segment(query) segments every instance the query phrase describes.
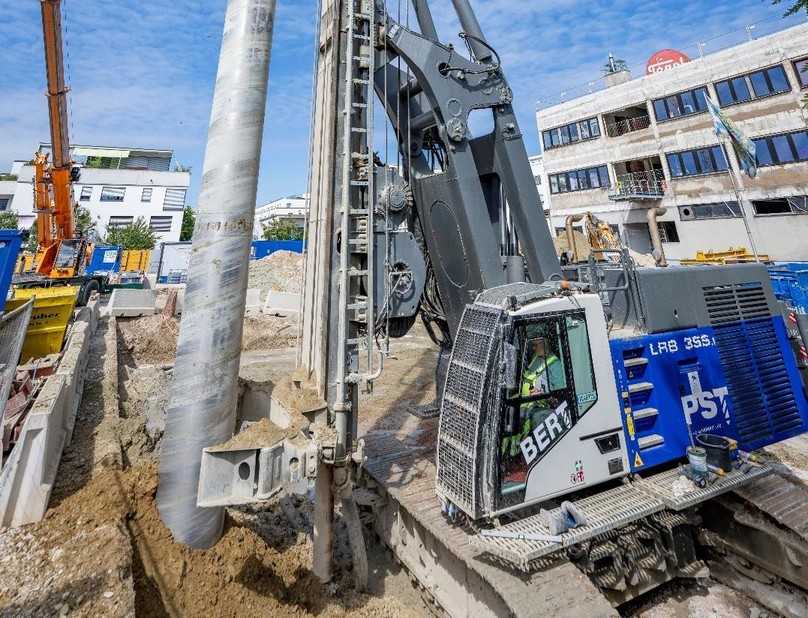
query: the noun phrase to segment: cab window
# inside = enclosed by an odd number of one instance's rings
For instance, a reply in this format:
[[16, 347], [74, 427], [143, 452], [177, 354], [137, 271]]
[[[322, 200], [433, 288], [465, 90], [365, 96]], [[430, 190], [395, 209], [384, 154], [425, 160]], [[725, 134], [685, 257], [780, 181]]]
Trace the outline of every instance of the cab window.
[[523, 503], [529, 471], [574, 425], [578, 418], [593, 406], [597, 398], [592, 361], [584, 312], [577, 312], [549, 316], [519, 324], [515, 330], [513, 344], [519, 351], [516, 383], [505, 395], [500, 428], [500, 508]]

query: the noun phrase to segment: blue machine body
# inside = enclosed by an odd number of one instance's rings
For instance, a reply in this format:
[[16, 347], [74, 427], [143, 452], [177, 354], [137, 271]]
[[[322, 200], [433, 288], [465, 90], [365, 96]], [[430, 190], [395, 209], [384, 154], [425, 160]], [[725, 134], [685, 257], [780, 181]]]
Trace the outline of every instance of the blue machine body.
[[808, 404], [782, 316], [744, 321], [716, 327], [703, 327], [610, 341], [619, 398], [623, 406], [623, 427], [632, 473], [684, 458], [692, 434], [710, 433], [736, 439], [741, 450], [750, 451], [800, 434], [808, 430]]
[[808, 262], [792, 262], [790, 263], [781, 263], [768, 268], [773, 290], [777, 299], [783, 301], [792, 309], [802, 314], [808, 314]]
[[2, 313], [3, 307], [7, 299], [18, 256], [22, 241], [22, 235], [18, 230], [8, 229], [0, 229], [0, 313]]
[[250, 259], [261, 259], [277, 251], [283, 250], [298, 253], [303, 253], [303, 240], [276, 241], [260, 240], [252, 242]]
[[86, 269], [87, 274], [94, 276], [107, 276], [120, 271], [121, 260], [123, 251], [121, 246], [109, 245], [95, 245], [90, 261]]

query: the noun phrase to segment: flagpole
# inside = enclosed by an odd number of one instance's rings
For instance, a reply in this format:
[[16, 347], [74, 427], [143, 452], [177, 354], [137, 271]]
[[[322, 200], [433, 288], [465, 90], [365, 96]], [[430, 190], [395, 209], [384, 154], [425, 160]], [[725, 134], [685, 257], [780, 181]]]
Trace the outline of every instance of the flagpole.
[[760, 262], [759, 254], [755, 243], [750, 225], [747, 216], [746, 211], [738, 184], [738, 180], [735, 175], [735, 168], [729, 160], [729, 150], [727, 147], [728, 136], [722, 133], [719, 138], [725, 148], [725, 156], [727, 157], [730, 170], [729, 174], [735, 196], [740, 209], [744, 225], [751, 247], [756, 262]]

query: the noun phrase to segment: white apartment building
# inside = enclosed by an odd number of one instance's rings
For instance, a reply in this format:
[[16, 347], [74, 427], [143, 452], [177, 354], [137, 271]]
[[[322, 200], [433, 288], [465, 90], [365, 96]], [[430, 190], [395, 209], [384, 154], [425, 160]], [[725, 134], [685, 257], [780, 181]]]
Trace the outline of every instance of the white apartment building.
[[[673, 68], [634, 79], [623, 72], [609, 76], [612, 87], [537, 111], [537, 121], [544, 149], [544, 181], [550, 192], [552, 226], [560, 231], [568, 217], [590, 211], [617, 228], [624, 242], [637, 251], [651, 252], [648, 209], [658, 209], [659, 230], [666, 258], [673, 261], [694, 256], [700, 250], [752, 249], [741, 216], [744, 208], [758, 250], [776, 260], [808, 260], [808, 114], [801, 100], [808, 90], [808, 24], [803, 24], [696, 59]], [[735, 153], [719, 144], [704, 97], [710, 96], [756, 145], [759, 169], [756, 179], [740, 174]], [[741, 205], [736, 196], [732, 178], [737, 179]]]
[[277, 222], [294, 223], [297, 227], [302, 229], [305, 225], [308, 210], [307, 206], [308, 194], [302, 194], [277, 199], [255, 209], [254, 238], [258, 239], [262, 238], [264, 226], [265, 227]]
[[[95, 221], [97, 234], [103, 238], [108, 228], [124, 226], [141, 217], [145, 219], [160, 241], [179, 241], [183, 215], [191, 173], [176, 166], [172, 169], [173, 150], [163, 150], [85, 146], [72, 146], [71, 157], [81, 168], [80, 178], [73, 185], [73, 197], [78, 204], [88, 210]], [[35, 219], [34, 196], [34, 168], [29, 161], [15, 161], [9, 174], [0, 175], [0, 209], [13, 210], [18, 214], [21, 228], [29, 228]], [[46, 143], [39, 146], [44, 152], [50, 148]]]
[[543, 154], [535, 155], [528, 157], [541, 202], [541, 207], [547, 215], [550, 210], [550, 195], [545, 176]]

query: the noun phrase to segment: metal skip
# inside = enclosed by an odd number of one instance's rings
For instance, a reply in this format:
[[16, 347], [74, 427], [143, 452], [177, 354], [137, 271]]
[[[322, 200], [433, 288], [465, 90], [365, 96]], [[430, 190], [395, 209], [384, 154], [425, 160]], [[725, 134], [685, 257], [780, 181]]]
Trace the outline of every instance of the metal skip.
[[198, 481], [203, 448], [225, 442], [233, 435], [237, 402], [239, 365], [250, 252], [266, 102], [275, 0], [229, 0], [226, 15], [203, 169], [202, 185], [197, 212], [172, 386], [161, 450], [157, 502], [159, 514], [178, 542], [200, 549], [212, 546], [221, 536], [224, 517], [223, 507], [201, 508], [197, 506]]

